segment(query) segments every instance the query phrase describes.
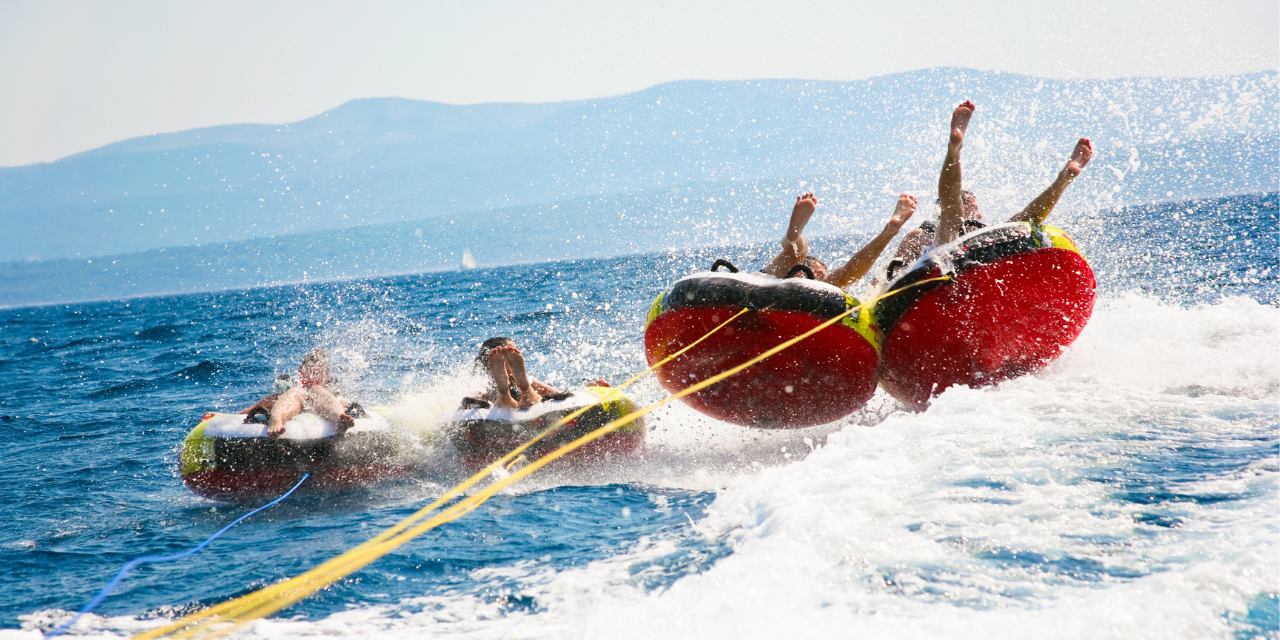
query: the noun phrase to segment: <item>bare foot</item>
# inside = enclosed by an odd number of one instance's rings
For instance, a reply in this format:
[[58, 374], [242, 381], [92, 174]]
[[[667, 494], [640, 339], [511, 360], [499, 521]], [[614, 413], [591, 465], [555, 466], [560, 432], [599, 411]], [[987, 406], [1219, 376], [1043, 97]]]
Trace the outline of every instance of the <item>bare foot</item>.
[[612, 387], [606, 380], [602, 379], [598, 379], [588, 383], [584, 386], [605, 387]]
[[283, 434], [285, 431], [285, 427], [282, 425], [273, 425], [268, 427], [267, 433], [269, 437], [276, 438]]
[[891, 218], [885, 226], [885, 230], [896, 233], [913, 214], [917, 207], [917, 200], [912, 196], [908, 194], [901, 194], [896, 205], [895, 211]]
[[496, 395], [496, 397], [492, 404], [493, 408], [512, 409], [518, 409], [518, 404], [512, 397], [509, 391], [500, 391], [494, 395]]
[[535, 391], [531, 387], [529, 389], [521, 391], [521, 397], [518, 406], [519, 409], [528, 409], [534, 405], [542, 401], [542, 397]]
[[351, 416], [345, 413], [338, 415], [336, 427], [337, 435], [344, 435], [346, 431], [355, 426], [355, 419]]
[[496, 366], [496, 363], [506, 363], [509, 354], [520, 354], [519, 350], [515, 346], [508, 344], [495, 347], [490, 350], [488, 358], [492, 366]]
[[951, 124], [951, 131], [949, 141], [950, 146], [957, 148], [962, 147], [964, 138], [968, 125], [976, 107], [972, 102], [966, 101], [957, 107], [953, 113]]
[[[799, 243], [803, 241], [802, 232], [816, 209], [817, 199], [811, 191], [798, 197], [792, 213], [789, 225], [784, 241], [792, 243]], [[805, 247], [801, 247], [802, 253]]]
[[1073, 179], [1081, 173], [1083, 169], [1092, 158], [1093, 152], [1091, 144], [1089, 140], [1085, 138], [1081, 138], [1077, 143], [1068, 162], [1063, 171], [1069, 178]]

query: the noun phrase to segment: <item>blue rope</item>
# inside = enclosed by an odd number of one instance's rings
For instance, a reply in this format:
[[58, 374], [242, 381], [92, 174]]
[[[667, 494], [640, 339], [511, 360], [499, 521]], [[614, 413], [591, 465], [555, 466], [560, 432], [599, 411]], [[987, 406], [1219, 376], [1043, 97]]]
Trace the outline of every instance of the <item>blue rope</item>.
[[46, 637], [58, 636], [66, 632], [81, 617], [95, 608], [114, 590], [132, 569], [142, 564], [167, 562], [181, 559], [199, 552], [224, 533], [242, 521], [257, 513], [275, 505], [287, 498], [302, 485], [309, 475], [304, 473], [303, 477], [290, 490], [271, 502], [255, 509], [233, 521], [193, 548], [177, 554], [166, 556], [144, 556], [128, 561], [100, 593], [95, 597], [69, 621], [64, 623], [50, 633]]

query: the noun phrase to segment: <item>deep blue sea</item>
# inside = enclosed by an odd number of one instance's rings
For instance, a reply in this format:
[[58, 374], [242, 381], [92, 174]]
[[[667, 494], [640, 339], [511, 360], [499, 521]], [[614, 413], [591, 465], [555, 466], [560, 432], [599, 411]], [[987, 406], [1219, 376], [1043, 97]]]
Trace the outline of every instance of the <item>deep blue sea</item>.
[[[1280, 632], [1280, 282], [1277, 197], [1273, 194], [1090, 212], [1055, 221], [1078, 239], [1098, 274], [1100, 296], [1092, 320], [1075, 345], [1046, 371], [992, 388], [948, 390], [921, 413], [906, 412], [880, 391], [867, 408], [833, 425], [771, 433], [718, 423], [677, 404], [652, 414], [645, 455], [607, 467], [531, 478], [459, 520], [436, 529], [342, 581], [244, 632], [253, 637], [659, 638], [826, 637], [1046, 637], [1275, 638]], [[440, 434], [440, 415], [482, 385], [468, 367], [478, 342], [491, 335], [512, 335], [522, 347], [536, 376], [566, 387], [602, 376], [617, 382], [644, 368], [642, 322], [654, 296], [677, 278], [725, 257], [757, 269], [769, 248], [750, 246], [78, 304], [0, 310], [0, 434], [7, 457], [0, 473], [0, 629], [34, 639], [86, 603], [129, 558], [189, 549], [257, 504], [220, 504], [191, 495], [177, 475], [177, 446], [206, 410], [236, 411], [256, 400], [313, 345], [329, 348], [344, 392], [366, 406], [383, 407], [399, 431], [419, 444], [416, 473], [400, 481], [336, 495], [299, 494], [237, 526], [201, 553], [182, 561], [139, 568], [73, 633], [123, 636], [305, 571], [399, 521], [465, 477]], [[818, 255], [836, 255], [865, 239], [858, 236], [816, 239]], [[631, 393], [642, 404], [664, 397], [649, 379]]]

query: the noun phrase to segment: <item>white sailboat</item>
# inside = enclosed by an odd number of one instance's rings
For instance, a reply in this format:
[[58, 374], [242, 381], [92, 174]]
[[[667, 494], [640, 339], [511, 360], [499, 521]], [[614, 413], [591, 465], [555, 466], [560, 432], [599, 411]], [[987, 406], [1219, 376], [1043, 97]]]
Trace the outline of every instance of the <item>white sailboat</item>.
[[471, 270], [477, 268], [477, 264], [468, 247], [464, 247], [461, 260], [461, 270]]

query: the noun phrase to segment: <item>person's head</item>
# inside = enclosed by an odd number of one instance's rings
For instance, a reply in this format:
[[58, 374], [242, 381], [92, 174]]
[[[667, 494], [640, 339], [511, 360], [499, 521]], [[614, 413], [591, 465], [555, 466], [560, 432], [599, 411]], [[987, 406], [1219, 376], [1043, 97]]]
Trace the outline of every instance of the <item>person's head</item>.
[[321, 348], [315, 348], [305, 354], [298, 369], [300, 381], [305, 385], [326, 385], [330, 379], [330, 359], [327, 353]]
[[511, 338], [505, 337], [493, 337], [486, 340], [481, 344], [479, 352], [475, 360], [475, 365], [482, 371], [487, 373], [490, 371], [489, 362], [489, 356], [492, 351], [498, 347], [515, 344]]
[[962, 196], [964, 204], [964, 218], [967, 220], [978, 220], [982, 217], [979, 212], [976, 197], [973, 193], [967, 190], [962, 190]]
[[[824, 280], [828, 272], [827, 266], [820, 260], [813, 256], [806, 256], [802, 264], [808, 267], [813, 274], [815, 280], [820, 281]], [[798, 272], [791, 277], [805, 277], [803, 273]]]
[[[968, 220], [981, 220], [981, 215], [978, 208], [976, 197], [971, 191], [966, 190], [962, 190], [963, 210], [963, 219]], [[940, 205], [940, 199], [936, 202]]]

